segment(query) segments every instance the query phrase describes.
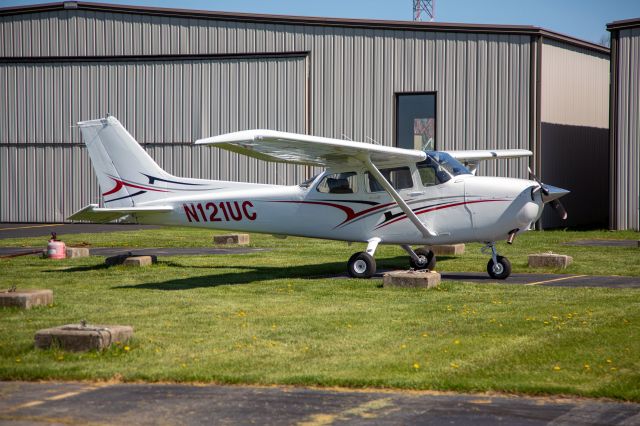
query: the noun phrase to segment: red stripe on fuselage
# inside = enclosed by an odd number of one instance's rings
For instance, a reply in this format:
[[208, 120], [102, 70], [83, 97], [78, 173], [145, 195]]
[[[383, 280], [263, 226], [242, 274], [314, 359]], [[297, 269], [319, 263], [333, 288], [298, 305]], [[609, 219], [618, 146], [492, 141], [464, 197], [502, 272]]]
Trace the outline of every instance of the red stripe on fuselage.
[[[416, 210], [414, 213], [417, 215], [434, 211], [467, 204], [483, 203], [488, 202], [509, 201], [505, 200], [495, 199], [497, 200], [481, 200], [461, 202], [433, 207], [426, 208], [421, 210]], [[378, 229], [405, 219], [408, 217], [405, 215], [389, 222], [383, 223], [375, 228]]]
[[136, 184], [126, 182], [119, 179], [114, 178], [110, 176], [110, 177], [116, 184], [114, 188], [102, 194], [104, 196], [106, 196], [117, 192], [125, 186], [140, 189], [151, 191], [160, 192], [170, 192], [168, 191], [155, 188], [151, 187], [147, 187]]
[[390, 203], [378, 205], [364, 210], [359, 212], [355, 212], [352, 208], [342, 205], [331, 203], [319, 201], [274, 201], [272, 202], [285, 203], [307, 204], [318, 205], [322, 205], [337, 208], [343, 211], [347, 216], [345, 220], [336, 226], [341, 226], [347, 222], [366, 214], [374, 211], [396, 204], [394, 203]]

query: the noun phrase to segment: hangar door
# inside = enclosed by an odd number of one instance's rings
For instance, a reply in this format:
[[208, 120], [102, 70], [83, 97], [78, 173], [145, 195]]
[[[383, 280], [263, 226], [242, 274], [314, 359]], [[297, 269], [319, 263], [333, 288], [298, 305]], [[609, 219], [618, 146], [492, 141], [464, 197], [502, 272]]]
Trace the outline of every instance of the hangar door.
[[169, 172], [179, 176], [283, 184], [294, 184], [306, 179], [306, 169], [299, 166], [269, 164], [211, 148], [192, 146], [193, 141], [202, 137], [251, 128], [263, 128], [302, 133], [307, 131], [307, 58], [303, 56], [163, 59], [157, 60], [74, 60], [55, 62], [33, 59], [11, 63], [9, 58], [0, 63], [0, 98], [5, 106], [0, 113], [0, 222], [41, 222], [62, 221], [76, 210], [101, 198], [79, 130], [74, 125], [78, 121], [102, 117], [108, 113], [116, 116], [159, 164]]

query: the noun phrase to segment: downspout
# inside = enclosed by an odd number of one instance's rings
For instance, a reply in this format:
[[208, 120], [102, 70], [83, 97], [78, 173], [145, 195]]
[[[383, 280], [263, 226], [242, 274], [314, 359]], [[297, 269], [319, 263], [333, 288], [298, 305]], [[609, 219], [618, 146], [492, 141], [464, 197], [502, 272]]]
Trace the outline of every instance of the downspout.
[[609, 229], [615, 230], [619, 227], [618, 218], [619, 209], [618, 202], [619, 200], [617, 187], [618, 177], [618, 169], [617, 165], [618, 153], [618, 83], [619, 66], [618, 59], [619, 30], [611, 30], [610, 50], [611, 49], [610, 65], [609, 128]]
[[[530, 98], [530, 149], [534, 154], [530, 161], [530, 168], [536, 172], [534, 173], [542, 179], [542, 165], [541, 157], [542, 153], [541, 142], [541, 112], [542, 72], [542, 37], [540, 34], [532, 36], [530, 58]], [[542, 221], [539, 219], [534, 227], [538, 230], [543, 230]]]

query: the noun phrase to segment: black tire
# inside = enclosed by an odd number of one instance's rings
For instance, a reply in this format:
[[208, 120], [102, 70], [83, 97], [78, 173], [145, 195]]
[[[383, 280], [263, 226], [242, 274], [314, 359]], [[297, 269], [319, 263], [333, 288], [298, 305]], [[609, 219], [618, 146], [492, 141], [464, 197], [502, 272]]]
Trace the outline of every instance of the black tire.
[[430, 271], [435, 269], [436, 263], [436, 257], [433, 251], [423, 247], [422, 247], [415, 250], [416, 255], [424, 261], [419, 263], [415, 262], [411, 257], [410, 260], [410, 265], [413, 269], [418, 270], [424, 270], [426, 269]]
[[498, 279], [503, 280], [509, 277], [511, 273], [511, 266], [510, 261], [506, 258], [502, 256], [497, 256], [498, 267], [494, 269], [494, 264], [493, 259], [490, 259], [487, 265], [487, 271], [490, 277], [494, 279]]
[[348, 271], [349, 275], [353, 278], [371, 278], [375, 274], [376, 270], [376, 264], [375, 260], [372, 256], [365, 252], [358, 252], [351, 256], [348, 262]]

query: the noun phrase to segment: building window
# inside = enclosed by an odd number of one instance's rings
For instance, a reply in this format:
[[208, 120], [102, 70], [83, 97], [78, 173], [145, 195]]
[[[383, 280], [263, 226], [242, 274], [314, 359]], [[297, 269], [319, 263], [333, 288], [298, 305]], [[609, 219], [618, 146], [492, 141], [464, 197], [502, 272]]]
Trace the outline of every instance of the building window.
[[436, 144], [435, 140], [436, 130], [436, 93], [413, 93], [409, 94], [396, 94], [396, 145], [401, 148], [423, 150], [436, 150]]

